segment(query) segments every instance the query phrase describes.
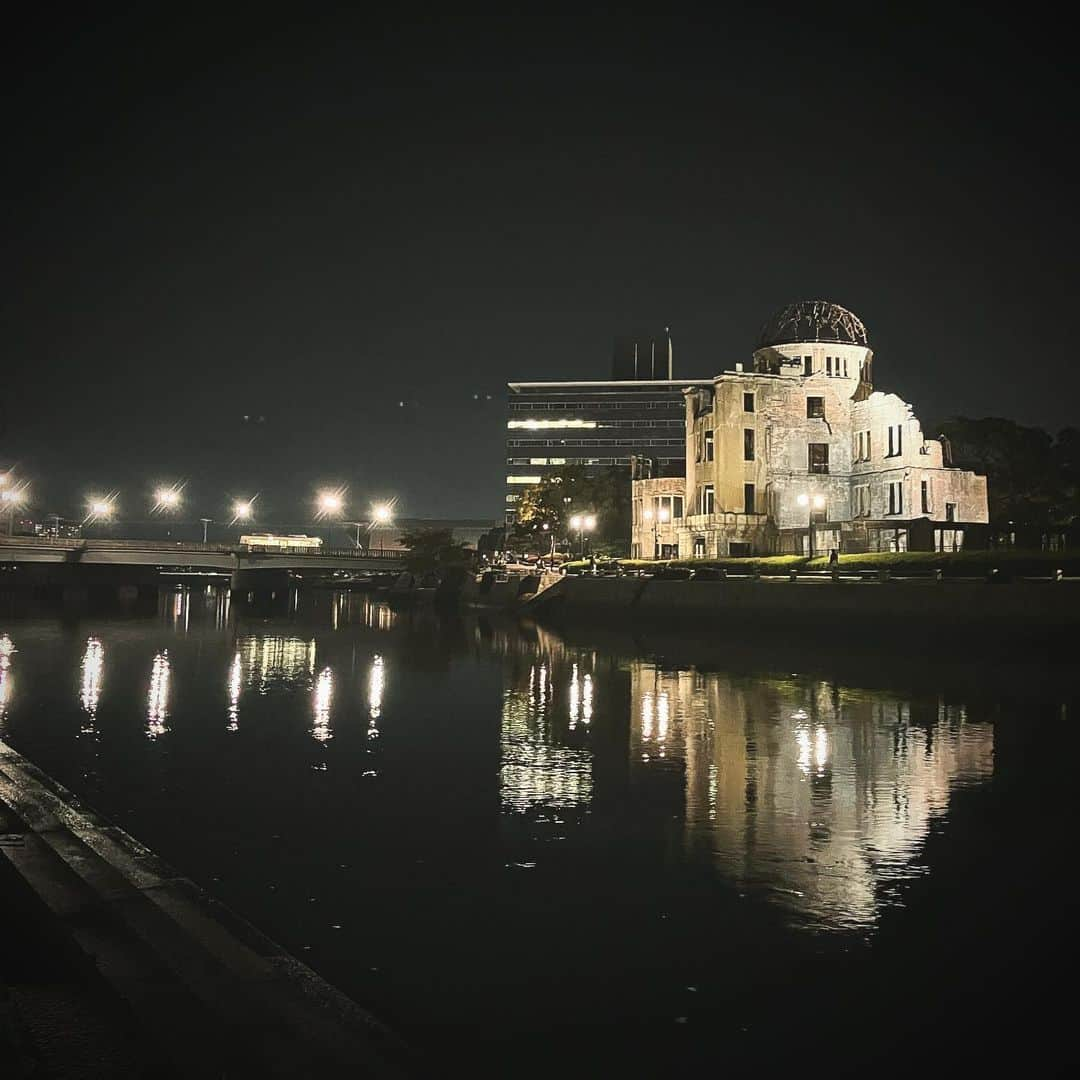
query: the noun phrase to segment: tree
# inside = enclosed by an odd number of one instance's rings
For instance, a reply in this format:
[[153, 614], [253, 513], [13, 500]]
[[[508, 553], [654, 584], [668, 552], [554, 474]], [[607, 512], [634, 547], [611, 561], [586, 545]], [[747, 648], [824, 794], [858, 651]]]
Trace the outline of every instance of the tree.
[[544, 478], [540, 483], [524, 489], [516, 506], [515, 543], [533, 546], [537, 551], [551, 543], [549, 537], [564, 538], [570, 534], [569, 520], [576, 514], [593, 514], [597, 521], [593, 541], [610, 546], [628, 546], [630, 533], [631, 484], [626, 470], [614, 466], [588, 470], [579, 466], [564, 467], [561, 476]]
[[468, 565], [469, 556], [463, 543], [454, 541], [452, 530], [445, 529], [420, 528], [408, 532], [400, 537], [400, 542], [409, 551], [406, 561], [407, 568], [414, 573], [421, 574], [434, 571], [443, 573], [451, 569], [461, 569]]
[[991, 417], [976, 419], [957, 416], [938, 425], [937, 434], [944, 437], [954, 464], [987, 475], [991, 524], [1003, 528], [1009, 524], [1042, 528], [1065, 528], [1077, 518], [1077, 482], [1080, 459], [1080, 433], [1074, 428], [1064, 429], [1056, 440], [1043, 429], [1023, 426], [1003, 418]]

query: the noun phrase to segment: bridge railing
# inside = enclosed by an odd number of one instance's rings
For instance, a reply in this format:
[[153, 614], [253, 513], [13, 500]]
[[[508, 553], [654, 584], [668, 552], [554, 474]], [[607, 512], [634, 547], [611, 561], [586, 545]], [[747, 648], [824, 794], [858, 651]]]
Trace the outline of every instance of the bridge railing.
[[234, 555], [253, 554], [305, 558], [333, 558], [375, 560], [399, 563], [408, 553], [401, 549], [371, 549], [348, 547], [289, 549], [260, 545], [244, 545], [191, 541], [141, 540], [110, 538], [60, 538], [16, 535], [11, 537], [0, 536], [0, 545], [72, 551], [113, 551], [136, 550], [166, 553], [175, 552], [197, 552]]

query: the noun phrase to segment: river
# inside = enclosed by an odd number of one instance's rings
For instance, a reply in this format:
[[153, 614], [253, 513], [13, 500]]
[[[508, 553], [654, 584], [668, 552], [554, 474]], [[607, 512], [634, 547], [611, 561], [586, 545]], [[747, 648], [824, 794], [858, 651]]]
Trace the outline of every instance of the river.
[[393, 610], [362, 595], [311, 592], [291, 619], [249, 620], [230, 612], [226, 592], [199, 587], [163, 592], [158, 617], [0, 620], [0, 737], [393, 1026], [441, 1066], [466, 1062], [479, 1073], [593, 1075], [611, 1068], [806, 1066], [811, 1072], [989, 1062], [1010, 1051], [1048, 1063], [1060, 1019], [1049, 981], [1069, 938], [1064, 874], [1071, 842], [1071, 725], [1078, 714], [1069, 671], [1030, 656], [952, 657], [941, 641], [897, 651], [820, 639], [802, 645], [668, 633], [661, 637], [592, 628], [569, 635], [507, 621]]

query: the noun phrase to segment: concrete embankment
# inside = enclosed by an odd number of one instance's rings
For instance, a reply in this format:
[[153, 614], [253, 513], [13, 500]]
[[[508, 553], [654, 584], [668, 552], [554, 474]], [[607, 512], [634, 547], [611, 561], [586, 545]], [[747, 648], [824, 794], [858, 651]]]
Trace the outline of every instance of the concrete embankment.
[[778, 578], [710, 580], [670, 580], [656, 578], [567, 576], [526, 605], [527, 611], [540, 617], [586, 619], [591, 617], [723, 622], [737, 627], [756, 623], [871, 633], [897, 625], [928, 624], [975, 627], [989, 631], [1073, 628], [1080, 622], [1080, 581], [987, 583], [979, 580], [949, 580], [917, 579], [882, 581], [847, 578]]
[[392, 1033], [344, 995], [126, 834], [79, 803], [77, 798], [0, 741], [0, 852], [39, 903], [37, 911], [23, 916], [47, 923], [49, 939], [69, 947], [133, 1016], [152, 1055], [146, 1075], [197, 1077], [297, 1076], [409, 1076], [412, 1056]]

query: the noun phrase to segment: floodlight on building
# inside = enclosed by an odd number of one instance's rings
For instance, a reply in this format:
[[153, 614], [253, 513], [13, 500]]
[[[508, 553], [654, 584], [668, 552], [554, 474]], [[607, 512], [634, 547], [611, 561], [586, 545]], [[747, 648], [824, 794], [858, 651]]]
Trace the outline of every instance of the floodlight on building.
[[802, 507], [808, 506], [810, 501], [810, 497], [805, 493], [800, 493], [797, 497], [797, 504]]
[[819, 510], [824, 509], [826, 502], [824, 495], [815, 495], [813, 498], [813, 505], [814, 509]]

